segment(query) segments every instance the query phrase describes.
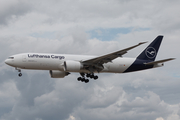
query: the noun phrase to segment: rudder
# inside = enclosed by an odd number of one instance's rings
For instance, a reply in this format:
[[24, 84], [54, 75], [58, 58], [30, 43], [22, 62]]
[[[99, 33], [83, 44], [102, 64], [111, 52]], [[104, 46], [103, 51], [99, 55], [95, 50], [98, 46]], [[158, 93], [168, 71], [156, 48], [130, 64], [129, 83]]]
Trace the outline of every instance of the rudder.
[[156, 57], [160, 46], [163, 38], [164, 37], [160, 35], [156, 37], [152, 43], [151, 41], [151, 43], [137, 58], [137, 59], [146, 60], [154, 61]]

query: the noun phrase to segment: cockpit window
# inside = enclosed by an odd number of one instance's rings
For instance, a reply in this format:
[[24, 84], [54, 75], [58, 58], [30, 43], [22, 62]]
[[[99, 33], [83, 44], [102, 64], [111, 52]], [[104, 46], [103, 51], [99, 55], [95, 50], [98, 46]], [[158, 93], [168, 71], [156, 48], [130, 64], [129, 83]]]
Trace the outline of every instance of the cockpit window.
[[14, 57], [10, 57], [7, 59], [14, 59]]

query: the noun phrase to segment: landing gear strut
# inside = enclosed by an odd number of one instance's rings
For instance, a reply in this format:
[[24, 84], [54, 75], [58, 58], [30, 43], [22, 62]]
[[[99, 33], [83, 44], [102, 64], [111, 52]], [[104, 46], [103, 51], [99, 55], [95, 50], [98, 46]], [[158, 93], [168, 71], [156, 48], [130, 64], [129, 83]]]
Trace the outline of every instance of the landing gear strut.
[[96, 80], [98, 79], [98, 76], [93, 74], [89, 74], [89, 73], [85, 75], [85, 73], [81, 73], [79, 74], [83, 77], [78, 77], [77, 80], [83, 82], [88, 83], [89, 81], [89, 79], [86, 79], [85, 76], [88, 78], [92, 78], [90, 79], [94, 78], [92, 79]]
[[14, 69], [18, 70], [19, 74], [18, 75], [20, 78], [22, 76], [21, 69], [16, 68]]

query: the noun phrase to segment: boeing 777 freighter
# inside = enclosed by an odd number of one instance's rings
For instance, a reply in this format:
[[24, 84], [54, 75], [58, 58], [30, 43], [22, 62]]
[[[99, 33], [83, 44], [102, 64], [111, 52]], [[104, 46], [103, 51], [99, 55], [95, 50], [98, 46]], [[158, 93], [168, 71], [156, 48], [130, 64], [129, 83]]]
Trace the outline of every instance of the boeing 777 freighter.
[[53, 78], [63, 78], [68, 75], [72, 72], [76, 72], [80, 73], [81, 77], [78, 77], [77, 80], [80, 81], [87, 83], [89, 82], [89, 78], [98, 79], [98, 76], [93, 74], [96, 73], [124, 73], [136, 71], [149, 69], [163, 66], [163, 62], [166, 62], [174, 59], [175, 58], [171, 58], [162, 60], [154, 61], [156, 57], [161, 43], [163, 38], [163, 36], [157, 36], [153, 42], [136, 58], [127, 58], [121, 57], [130, 50], [136, 47], [145, 43], [147, 42], [142, 42], [138, 44], [128, 48], [124, 49], [108, 54], [101, 56], [79, 55], [57, 54], [34, 53], [24, 53], [10, 56], [9, 58], [5, 60], [5, 63], [13, 67], [15, 67], [15, 69], [19, 71], [19, 76], [21, 77], [22, 76], [21, 69], [47, 70], [49, 70], [50, 76]]

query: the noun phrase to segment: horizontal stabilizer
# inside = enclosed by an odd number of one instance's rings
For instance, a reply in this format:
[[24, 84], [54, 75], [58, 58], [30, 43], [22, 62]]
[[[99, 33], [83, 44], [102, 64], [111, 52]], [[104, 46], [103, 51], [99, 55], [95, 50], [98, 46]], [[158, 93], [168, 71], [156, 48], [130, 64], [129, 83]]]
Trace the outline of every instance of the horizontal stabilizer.
[[147, 63], [143, 63], [146, 65], [154, 65], [160, 63], [166, 62], [172, 60], [176, 59], [174, 58], [170, 58], [168, 59], [167, 59], [156, 61], [151, 62]]

